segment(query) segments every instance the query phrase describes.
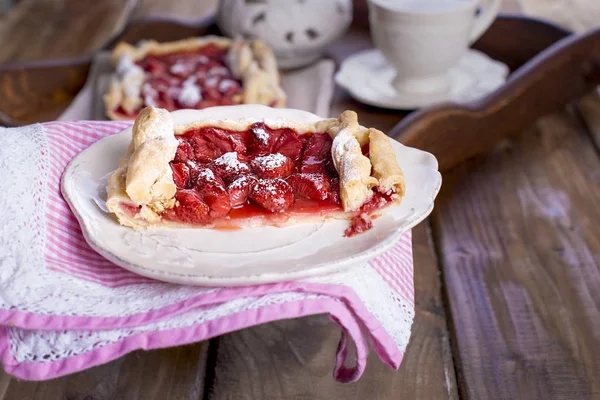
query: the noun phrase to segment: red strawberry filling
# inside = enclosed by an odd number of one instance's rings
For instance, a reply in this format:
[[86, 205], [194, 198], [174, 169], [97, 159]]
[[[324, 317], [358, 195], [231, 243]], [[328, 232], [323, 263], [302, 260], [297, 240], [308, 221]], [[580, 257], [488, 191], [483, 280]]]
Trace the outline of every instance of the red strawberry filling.
[[276, 153], [255, 157], [251, 162], [252, 167], [256, 174], [261, 178], [267, 179], [286, 178], [292, 174], [295, 170], [295, 166], [292, 159], [280, 153]]
[[186, 189], [189, 184], [190, 173], [190, 169], [187, 164], [177, 163], [171, 163], [171, 165], [173, 180], [178, 189]]
[[393, 201], [392, 195], [378, 192], [376, 189], [372, 198], [367, 202], [361, 206], [358, 214], [352, 219], [350, 227], [345, 232], [345, 237], [351, 237], [364, 232], [372, 228], [372, 222], [370, 214], [384, 207]]
[[[276, 222], [294, 215], [323, 215], [342, 211], [339, 190], [339, 178], [331, 157], [331, 139], [327, 133], [307, 133], [300, 135], [290, 129], [272, 129], [258, 122], [245, 131], [231, 131], [209, 127], [193, 129], [178, 136], [179, 146], [171, 166], [173, 179], [177, 187], [175, 207], [162, 213], [163, 219], [186, 224], [211, 225], [217, 227], [237, 227], [236, 222], [258, 217]], [[352, 236], [371, 228], [370, 215], [392, 202], [392, 197], [375, 192], [372, 200], [363, 205], [345, 236]]]
[[251, 189], [249, 198], [265, 209], [271, 212], [280, 213], [290, 208], [294, 202], [294, 196], [292, 188], [285, 180], [279, 179], [259, 179], [255, 185]]
[[228, 191], [232, 208], [236, 208], [243, 207], [249, 199], [250, 192], [258, 180], [254, 175], [243, 175], [231, 183], [228, 187]]
[[135, 63], [145, 71], [145, 82], [142, 87], [141, 96], [144, 104], [133, 113], [129, 114], [120, 107], [114, 111], [128, 118], [134, 118], [142, 108], [151, 105], [169, 110], [184, 109], [201, 109], [213, 106], [240, 104], [243, 90], [241, 82], [237, 80], [227, 66], [226, 59], [228, 49], [219, 47], [213, 44], [209, 44], [192, 51], [163, 54], [149, 54]]
[[309, 199], [316, 200], [326, 200], [333, 197], [331, 190], [331, 181], [325, 174], [319, 173], [300, 173], [292, 175], [288, 181], [291, 185], [296, 195]]

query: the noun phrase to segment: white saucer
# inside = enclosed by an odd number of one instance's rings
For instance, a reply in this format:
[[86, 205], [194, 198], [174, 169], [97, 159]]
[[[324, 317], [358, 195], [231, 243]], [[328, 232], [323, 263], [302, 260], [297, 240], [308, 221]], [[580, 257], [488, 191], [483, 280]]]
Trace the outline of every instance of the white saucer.
[[[282, 228], [270, 227], [252, 228], [235, 231], [222, 231], [206, 229], [158, 229], [138, 232], [120, 225], [105, 208], [106, 176], [115, 168], [131, 139], [131, 128], [100, 140], [76, 156], [68, 165], [62, 179], [62, 193], [81, 225], [85, 239], [99, 253], [115, 263], [138, 274], [170, 282], [211, 286], [234, 286], [290, 280], [333, 272], [366, 262], [392, 247], [401, 235], [421, 221], [431, 212], [442, 181], [434, 155], [392, 141], [399, 162], [404, 171], [407, 190], [401, 204], [390, 209], [388, 213], [374, 221], [373, 229], [351, 238], [342, 237], [348, 222], [335, 220], [324, 223], [306, 223]], [[304, 121], [317, 121], [323, 119], [308, 112], [255, 105], [243, 105], [227, 107], [214, 107], [203, 110], [184, 110], [172, 112], [172, 116], [178, 125], [202, 120], [225, 119], [250, 121], [290, 119]]]
[[382, 108], [406, 110], [419, 108], [450, 101], [458, 103], [464, 103], [479, 99], [496, 90], [504, 84], [510, 69], [503, 63], [493, 60], [483, 53], [470, 49], [462, 58], [457, 66], [450, 70], [450, 74], [452, 81], [452, 87], [449, 94], [439, 94], [421, 95], [398, 93], [391, 85], [392, 80], [395, 76], [395, 70], [391, 67], [378, 49], [370, 49], [355, 54], [344, 60], [335, 78], [336, 83], [346, 89], [357, 101]]

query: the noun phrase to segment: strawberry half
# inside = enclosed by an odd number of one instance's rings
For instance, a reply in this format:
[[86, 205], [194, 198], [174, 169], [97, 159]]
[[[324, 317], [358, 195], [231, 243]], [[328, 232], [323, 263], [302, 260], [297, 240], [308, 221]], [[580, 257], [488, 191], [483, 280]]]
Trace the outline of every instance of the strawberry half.
[[192, 146], [187, 139], [183, 138], [178, 138], [179, 144], [173, 161], [177, 163], [183, 163], [189, 160], [194, 159], [194, 150]]
[[[190, 160], [185, 164], [188, 166], [189, 172], [189, 186], [191, 187], [195, 186], [195, 185], [201, 174], [206, 174], [205, 170], [210, 169], [204, 164], [200, 164]], [[212, 173], [212, 169], [210, 172]]]
[[309, 199], [320, 200], [325, 200], [331, 197], [332, 195], [330, 180], [326, 175], [318, 173], [299, 173], [291, 176], [286, 180], [291, 186], [295, 194]]
[[219, 176], [223, 179], [225, 183], [230, 183], [240, 176], [250, 173], [250, 166], [245, 161], [241, 160], [237, 152], [229, 152], [216, 159], [211, 164], [211, 169]]
[[[193, 190], [184, 189], [176, 191], [175, 198], [178, 204], [172, 209], [167, 211], [167, 216], [171, 216], [171, 218], [182, 222], [197, 223], [206, 223], [210, 221], [210, 209], [208, 205], [202, 201], [199, 195]], [[174, 218], [170, 215], [170, 214], [174, 214]]]
[[254, 171], [260, 178], [267, 179], [285, 178], [294, 172], [294, 163], [288, 156], [278, 153], [255, 157], [251, 162], [251, 165]]
[[303, 144], [295, 132], [289, 129], [284, 129], [281, 134], [274, 148], [274, 152], [282, 154], [290, 158], [295, 162], [300, 159], [302, 154]]
[[248, 147], [249, 153], [259, 155], [270, 154], [274, 145], [280, 136], [279, 130], [270, 130], [264, 123], [258, 122], [253, 124], [252, 124], [250, 128], [249, 143]]
[[153, 75], [161, 75], [165, 73], [167, 69], [166, 65], [160, 61], [152, 57], [148, 57], [140, 63], [140, 66], [146, 71]]
[[185, 164], [181, 163], [172, 163], [170, 164], [172, 172], [173, 180], [175, 184], [178, 189], [184, 189], [188, 188], [189, 183], [190, 173], [189, 167]]
[[293, 190], [287, 182], [281, 179], [260, 179], [254, 186], [250, 194], [250, 199], [271, 212], [283, 212], [293, 205], [294, 199]]
[[228, 193], [221, 178], [215, 175], [211, 169], [207, 168], [203, 168], [200, 172], [195, 183], [195, 188], [201, 198], [210, 208], [210, 215], [213, 217], [223, 217], [227, 215], [231, 209], [231, 206]]
[[196, 133], [197, 134], [190, 135], [187, 139], [192, 147], [194, 152], [194, 161], [205, 162], [209, 162], [215, 159], [223, 154], [223, 153], [219, 148], [209, 141], [203, 138], [200, 134]]
[[230, 203], [232, 208], [240, 207], [246, 203], [249, 197], [251, 190], [258, 180], [254, 175], [245, 175], [238, 178], [231, 183], [228, 187], [228, 191], [230, 199]]
[[177, 62], [170, 66], [168, 72], [172, 75], [182, 78], [187, 78], [195, 72], [196, 68], [195, 63], [187, 60], [183, 60]]
[[[211, 128], [203, 128], [201, 131], [205, 139], [220, 149], [222, 153], [231, 152], [236, 152], [242, 154], [246, 154], [246, 146], [242, 140], [241, 135], [228, 132], [215, 128], [209, 127]], [[218, 98], [220, 98], [221, 94], [218, 94]]]
[[231, 209], [231, 205], [229, 195], [225, 188], [223, 186], [215, 185], [204, 187], [201, 193], [203, 200], [207, 203], [210, 208], [210, 215], [215, 218], [222, 217], [226, 216]]
[[325, 173], [328, 169], [328, 163], [332, 163], [331, 149], [332, 143], [330, 137], [326, 134], [320, 134], [314, 133], [309, 139], [304, 150], [300, 171], [308, 173]]

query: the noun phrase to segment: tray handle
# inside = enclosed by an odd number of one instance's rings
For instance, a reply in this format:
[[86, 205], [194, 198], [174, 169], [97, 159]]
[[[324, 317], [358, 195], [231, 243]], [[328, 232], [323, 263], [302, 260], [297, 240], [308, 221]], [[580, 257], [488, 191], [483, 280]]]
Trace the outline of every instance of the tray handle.
[[442, 170], [451, 168], [465, 160], [490, 148], [500, 139], [527, 128], [540, 117], [563, 107], [585, 95], [600, 84], [600, 28], [584, 35], [572, 35], [559, 41], [536, 56], [512, 74], [502, 88], [481, 100], [464, 105], [448, 104], [431, 107], [412, 114], [396, 125], [388, 134], [404, 144], [430, 152], [438, 158]]

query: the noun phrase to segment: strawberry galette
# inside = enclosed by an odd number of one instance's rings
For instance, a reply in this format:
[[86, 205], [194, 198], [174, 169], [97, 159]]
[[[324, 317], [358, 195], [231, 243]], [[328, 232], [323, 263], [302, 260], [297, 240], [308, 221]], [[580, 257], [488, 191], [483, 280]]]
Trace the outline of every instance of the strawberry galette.
[[118, 168], [109, 177], [107, 207], [115, 214], [122, 225], [137, 228], [148, 226], [232, 228], [271, 225], [281, 226], [304, 221], [324, 220], [329, 218], [346, 219], [352, 221], [345, 235], [350, 236], [370, 229], [372, 218], [380, 214], [390, 205], [401, 201], [405, 188], [403, 173], [398, 164], [390, 139], [382, 132], [360, 126], [355, 112], [346, 111], [337, 118], [306, 122], [285, 119], [275, 120], [206, 120], [184, 125], [175, 125], [169, 111], [149, 106], [139, 114], [132, 129], [132, 141]]
[[114, 120], [134, 119], [143, 108], [149, 105], [164, 108], [170, 111], [180, 109], [200, 109], [212, 106], [240, 104], [262, 104], [274, 107], [282, 107], [285, 103], [285, 95], [280, 86], [278, 70], [276, 60], [271, 50], [260, 41], [247, 42], [214, 36], [209, 36], [166, 43], [146, 41], [136, 47], [121, 42], [112, 53], [112, 60], [115, 65], [115, 71], [109, 89], [104, 98], [107, 116]]

